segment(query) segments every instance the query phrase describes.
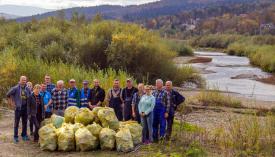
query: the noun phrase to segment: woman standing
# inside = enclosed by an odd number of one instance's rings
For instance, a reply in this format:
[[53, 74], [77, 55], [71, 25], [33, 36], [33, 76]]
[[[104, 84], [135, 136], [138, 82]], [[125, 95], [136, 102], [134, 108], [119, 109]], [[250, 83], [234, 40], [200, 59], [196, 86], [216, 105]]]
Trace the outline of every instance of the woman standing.
[[37, 85], [34, 86], [33, 92], [30, 98], [30, 103], [28, 105], [28, 115], [30, 119], [33, 123], [35, 127], [34, 136], [34, 142], [37, 142], [39, 138], [38, 132], [40, 125], [44, 118], [44, 107], [41, 95], [40, 94], [41, 86], [37, 84]]
[[132, 106], [132, 116], [136, 122], [137, 121], [139, 123], [141, 123], [141, 120], [139, 112], [138, 105], [142, 96], [144, 95], [144, 85], [143, 83], [139, 83], [138, 86], [138, 92], [137, 92], [133, 95]]
[[153, 142], [153, 111], [155, 104], [155, 97], [152, 95], [150, 86], [146, 85], [148, 86], [145, 86], [145, 94], [142, 96], [138, 105], [139, 111], [139, 113], [141, 117], [141, 122], [143, 129], [142, 133], [143, 137], [143, 143], [146, 144], [151, 144], [149, 143]]

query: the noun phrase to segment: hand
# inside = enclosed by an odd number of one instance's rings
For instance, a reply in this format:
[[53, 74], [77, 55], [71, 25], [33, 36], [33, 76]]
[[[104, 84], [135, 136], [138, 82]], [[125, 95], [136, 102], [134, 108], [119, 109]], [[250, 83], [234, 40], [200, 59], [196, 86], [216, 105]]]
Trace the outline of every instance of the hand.
[[141, 114], [142, 117], [145, 117], [145, 113], [143, 111]]
[[48, 107], [48, 105], [45, 105], [44, 108], [46, 111]]
[[166, 112], [164, 116], [166, 117], [164, 118], [168, 118], [169, 116], [170, 115]]
[[133, 111], [132, 116], [134, 118], [136, 118], [136, 115]]
[[124, 108], [124, 105], [126, 104], [122, 103], [121, 106], [121, 108]]
[[89, 107], [91, 110], [95, 107], [93, 105], [89, 105]]

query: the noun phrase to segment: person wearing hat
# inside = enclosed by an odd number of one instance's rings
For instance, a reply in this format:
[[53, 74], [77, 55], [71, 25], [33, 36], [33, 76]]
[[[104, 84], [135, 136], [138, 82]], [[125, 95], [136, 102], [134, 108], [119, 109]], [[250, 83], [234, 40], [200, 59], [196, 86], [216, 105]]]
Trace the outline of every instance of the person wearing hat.
[[105, 93], [104, 88], [103, 90], [100, 86], [100, 81], [98, 79], [94, 79], [93, 84], [94, 82], [94, 86], [91, 90], [89, 97], [89, 107], [91, 110], [95, 107], [101, 106], [104, 101], [105, 97]]
[[69, 87], [68, 92], [68, 105], [67, 105], [68, 107], [73, 106], [80, 107], [80, 93], [76, 86], [76, 81], [73, 79], [72, 78], [69, 82], [70, 89]]
[[88, 108], [89, 106], [89, 101], [88, 99], [90, 95], [91, 91], [91, 89], [89, 87], [89, 82], [86, 80], [84, 80], [83, 83], [83, 87], [80, 92], [80, 108]]
[[138, 93], [138, 89], [133, 86], [133, 83], [131, 79], [129, 77], [126, 82], [126, 88], [123, 89], [122, 92], [121, 98], [123, 102], [123, 113], [124, 117], [123, 117], [125, 121], [127, 121], [132, 119], [132, 104], [133, 96], [137, 91]]

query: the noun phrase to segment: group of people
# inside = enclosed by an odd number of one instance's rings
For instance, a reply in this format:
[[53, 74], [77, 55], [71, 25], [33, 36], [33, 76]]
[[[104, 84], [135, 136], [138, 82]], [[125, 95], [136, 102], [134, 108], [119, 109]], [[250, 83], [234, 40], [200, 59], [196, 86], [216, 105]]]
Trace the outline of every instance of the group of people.
[[[175, 111], [177, 108], [185, 99], [182, 95], [173, 89], [171, 81], [166, 81], [165, 86], [161, 79], [156, 80], [156, 87], [145, 85], [141, 83], [135, 88], [131, 79], [126, 79], [126, 88], [121, 88], [119, 80], [115, 79], [113, 83], [113, 87], [105, 94], [104, 89], [100, 87], [100, 81], [97, 79], [93, 80], [93, 86], [91, 89], [88, 81], [84, 80], [82, 89], [77, 89], [76, 82], [73, 78], [69, 82], [69, 88], [65, 90], [64, 81], [60, 80], [54, 85], [51, 81], [51, 77], [46, 74], [44, 83], [41, 84], [37, 84], [33, 87], [31, 82], [27, 82], [27, 76], [21, 76], [19, 83], [8, 91], [7, 95], [9, 102], [15, 109], [14, 132], [14, 142], [18, 144], [18, 130], [20, 119], [22, 120], [22, 131], [21, 136], [24, 141], [30, 140], [27, 134], [27, 124], [29, 119], [30, 125], [30, 132], [34, 137], [34, 141], [37, 142], [39, 138], [38, 132], [41, 122], [46, 118], [50, 118], [52, 114], [64, 116], [64, 112], [67, 107], [74, 106], [81, 108], [88, 108], [91, 110], [96, 107], [101, 106], [107, 106], [113, 108], [119, 121], [123, 121], [134, 120], [142, 124], [143, 129], [142, 133], [143, 137], [143, 142], [146, 144], [160, 140], [166, 139], [170, 140]], [[35, 129], [33, 133], [33, 125]]]

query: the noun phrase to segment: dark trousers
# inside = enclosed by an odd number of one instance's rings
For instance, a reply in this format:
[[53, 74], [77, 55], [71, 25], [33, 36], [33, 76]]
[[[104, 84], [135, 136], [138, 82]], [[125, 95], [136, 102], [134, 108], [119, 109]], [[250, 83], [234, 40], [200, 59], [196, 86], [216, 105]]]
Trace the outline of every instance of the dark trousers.
[[122, 111], [121, 104], [110, 104], [110, 107], [114, 109], [116, 115], [119, 121], [122, 121], [123, 119]]
[[32, 120], [33, 119], [29, 119], [29, 120], [30, 133], [33, 133], [33, 128], [34, 124]]
[[167, 127], [166, 134], [166, 138], [169, 140], [172, 134], [172, 130], [174, 119], [174, 114], [170, 115], [169, 113], [169, 117], [167, 119]]
[[39, 139], [38, 131], [40, 127], [40, 124], [37, 118], [35, 117], [37, 116], [31, 116], [30, 120], [32, 121], [35, 127], [34, 134], [34, 139], [35, 141]]
[[18, 138], [18, 133], [20, 118], [22, 122], [22, 131], [21, 135], [22, 137], [27, 136], [27, 124], [28, 118], [27, 111], [26, 109], [20, 110], [16, 109], [15, 112], [14, 127], [14, 137], [17, 138]]
[[132, 120], [132, 107], [131, 102], [125, 102], [124, 107], [124, 120], [127, 121]]
[[45, 112], [45, 118], [50, 118], [52, 114], [51, 112]]

